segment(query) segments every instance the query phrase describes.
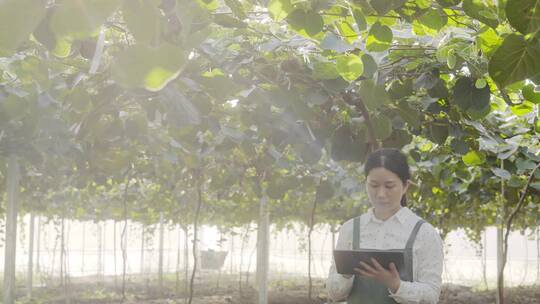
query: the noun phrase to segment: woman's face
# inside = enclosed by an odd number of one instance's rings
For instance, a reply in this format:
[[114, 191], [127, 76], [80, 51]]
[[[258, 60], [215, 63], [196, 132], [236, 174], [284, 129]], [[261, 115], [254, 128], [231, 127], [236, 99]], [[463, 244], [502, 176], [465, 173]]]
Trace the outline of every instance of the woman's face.
[[371, 169], [367, 177], [367, 188], [368, 196], [373, 207], [380, 210], [394, 210], [400, 208], [402, 196], [406, 193], [408, 187], [408, 183], [404, 184], [396, 174], [382, 167]]

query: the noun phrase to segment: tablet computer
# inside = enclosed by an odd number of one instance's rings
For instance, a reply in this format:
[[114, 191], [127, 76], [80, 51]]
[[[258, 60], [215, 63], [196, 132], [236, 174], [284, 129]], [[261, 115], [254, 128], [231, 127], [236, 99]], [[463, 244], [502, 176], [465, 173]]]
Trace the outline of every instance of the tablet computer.
[[389, 264], [394, 263], [399, 273], [401, 273], [404, 268], [404, 255], [403, 250], [382, 250], [365, 249], [361, 250], [334, 250], [333, 252], [337, 273], [346, 275], [357, 274], [353, 268], [359, 268], [359, 264], [361, 261], [371, 265], [371, 258], [375, 258], [378, 262], [380, 264], [387, 269], [389, 269]]

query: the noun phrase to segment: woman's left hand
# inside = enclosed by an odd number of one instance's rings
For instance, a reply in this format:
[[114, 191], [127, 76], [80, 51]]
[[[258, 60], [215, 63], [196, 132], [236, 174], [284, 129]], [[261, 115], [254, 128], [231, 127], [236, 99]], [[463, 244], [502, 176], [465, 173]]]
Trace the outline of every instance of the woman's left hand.
[[372, 260], [372, 266], [369, 265], [363, 262], [359, 262], [362, 268], [355, 268], [356, 272], [365, 277], [371, 278], [380, 283], [385, 285], [393, 293], [397, 292], [400, 286], [401, 280], [398, 272], [396, 267], [394, 263], [389, 263], [389, 269], [386, 269], [379, 264], [373, 257]]

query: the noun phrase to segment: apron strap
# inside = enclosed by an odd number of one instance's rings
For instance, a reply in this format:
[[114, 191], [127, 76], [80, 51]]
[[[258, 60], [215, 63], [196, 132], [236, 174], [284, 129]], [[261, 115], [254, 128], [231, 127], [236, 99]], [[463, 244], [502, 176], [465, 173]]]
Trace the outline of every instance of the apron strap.
[[353, 219], [353, 236], [352, 249], [355, 250], [359, 250], [360, 232], [360, 217], [358, 216]]
[[417, 235], [420, 228], [425, 222], [425, 220], [421, 219], [416, 223], [416, 224], [413, 229], [406, 244], [406, 249], [412, 249]]
[[425, 221], [421, 218], [415, 225], [407, 242], [405, 250], [404, 249], [405, 266], [403, 270], [400, 274], [401, 279], [407, 281], [413, 281], [414, 277], [413, 266], [413, 246], [417, 235], [420, 228]]

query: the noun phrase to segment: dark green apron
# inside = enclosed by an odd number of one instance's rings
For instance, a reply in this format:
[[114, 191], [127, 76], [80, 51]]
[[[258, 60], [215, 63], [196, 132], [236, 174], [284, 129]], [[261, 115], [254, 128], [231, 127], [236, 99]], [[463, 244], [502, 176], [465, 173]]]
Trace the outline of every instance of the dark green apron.
[[[347, 304], [393, 304], [397, 303], [394, 299], [390, 297], [387, 287], [369, 278], [365, 278], [359, 275], [355, 275], [352, 289], [347, 299]], [[405, 253], [404, 254], [404, 269], [401, 270], [400, 277], [402, 281], [413, 281], [413, 247], [416, 236], [421, 226], [425, 221], [421, 219], [416, 224], [411, 233], [404, 249], [391, 250]], [[354, 225], [353, 232], [353, 250], [359, 250], [360, 236], [360, 217], [358, 217], [353, 220]]]

